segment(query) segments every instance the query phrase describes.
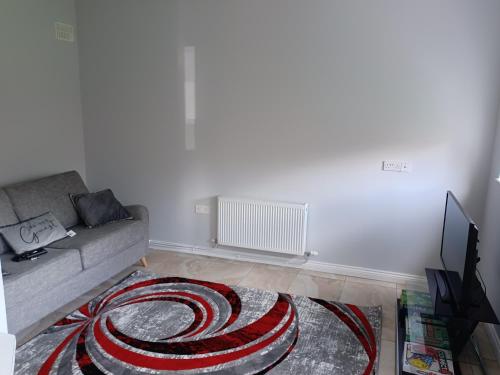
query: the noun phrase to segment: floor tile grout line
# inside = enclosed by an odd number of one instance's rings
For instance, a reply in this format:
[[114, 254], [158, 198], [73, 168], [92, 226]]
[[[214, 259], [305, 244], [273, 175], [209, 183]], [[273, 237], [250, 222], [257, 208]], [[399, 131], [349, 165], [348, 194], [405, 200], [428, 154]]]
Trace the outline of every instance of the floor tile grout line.
[[318, 274], [313, 273], [316, 271], [313, 271], [305, 269], [300, 269], [298, 274], [308, 276], [321, 278], [335, 280], [340, 280], [345, 281], [347, 277], [348, 276], [327, 272], [318, 272], [321, 274], [330, 275], [335, 277], [321, 276]]
[[297, 272], [294, 277], [295, 278], [292, 278], [287, 287], [285, 292], [283, 293], [289, 293], [290, 289], [294, 282], [298, 277], [299, 276], [299, 272]]
[[251, 264], [248, 271], [245, 275], [246, 276], [242, 277], [238, 284], [238, 287], [242, 281], [243, 282], [244, 279], [249, 276], [254, 269], [255, 265], [256, 264]]
[[236, 285], [237, 286], [241, 286], [241, 284], [244, 280], [246, 278], [250, 275], [253, 270], [255, 266], [255, 264], [251, 264], [249, 269], [247, 273], [246, 273], [244, 277], [242, 277]]

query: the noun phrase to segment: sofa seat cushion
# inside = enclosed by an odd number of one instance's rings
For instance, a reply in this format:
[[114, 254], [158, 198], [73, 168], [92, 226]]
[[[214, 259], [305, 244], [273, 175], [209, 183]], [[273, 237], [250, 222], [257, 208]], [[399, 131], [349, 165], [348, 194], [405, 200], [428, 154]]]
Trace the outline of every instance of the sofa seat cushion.
[[0, 259], [2, 264], [2, 270], [11, 273], [3, 278], [4, 283], [5, 297], [7, 306], [19, 303], [24, 304], [34, 295], [47, 293], [52, 288], [76, 275], [82, 271], [82, 266], [79, 251], [74, 249], [67, 249], [63, 250], [55, 249], [47, 249], [48, 253], [41, 256], [37, 259], [33, 261], [13, 262], [13, 253], [0, 255]]
[[63, 249], [76, 249], [80, 250], [81, 258], [84, 269], [92, 267], [104, 260], [109, 258], [144, 239], [145, 232], [143, 222], [135, 220], [123, 220], [125, 221], [115, 222], [94, 228], [88, 228], [81, 225], [71, 228], [76, 234], [76, 236], [63, 239], [53, 243], [49, 247]]

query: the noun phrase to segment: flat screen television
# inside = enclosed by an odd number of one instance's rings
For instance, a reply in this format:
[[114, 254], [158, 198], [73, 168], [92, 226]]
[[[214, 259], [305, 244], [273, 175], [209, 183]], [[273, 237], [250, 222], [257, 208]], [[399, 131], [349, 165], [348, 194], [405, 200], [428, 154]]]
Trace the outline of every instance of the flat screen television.
[[476, 266], [478, 259], [477, 254], [478, 228], [472, 219], [467, 214], [451, 191], [447, 191], [446, 206], [444, 218], [441, 248], [441, 260], [445, 271], [446, 285], [441, 284], [439, 287], [441, 295], [445, 301], [448, 297], [450, 301], [455, 303], [458, 308], [465, 308], [472, 303], [471, 297], [478, 286], [478, 282], [476, 276]]

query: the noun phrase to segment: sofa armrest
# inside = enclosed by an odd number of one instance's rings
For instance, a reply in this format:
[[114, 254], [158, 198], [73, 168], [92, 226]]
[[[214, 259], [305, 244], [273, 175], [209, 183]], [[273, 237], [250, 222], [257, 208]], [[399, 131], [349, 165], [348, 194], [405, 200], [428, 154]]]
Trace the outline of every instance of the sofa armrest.
[[130, 214], [135, 220], [139, 220], [147, 224], [149, 223], [149, 214], [148, 210], [145, 206], [139, 205], [131, 205], [125, 207]]

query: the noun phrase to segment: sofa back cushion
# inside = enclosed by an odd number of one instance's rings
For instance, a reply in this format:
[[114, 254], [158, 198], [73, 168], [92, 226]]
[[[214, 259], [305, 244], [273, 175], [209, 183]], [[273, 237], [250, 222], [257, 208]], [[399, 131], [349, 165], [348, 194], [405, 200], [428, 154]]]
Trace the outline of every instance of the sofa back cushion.
[[88, 190], [77, 171], [72, 171], [6, 187], [4, 189], [11, 201], [14, 211], [17, 215], [18, 219], [22, 221], [35, 217], [50, 211], [59, 221], [62, 225], [66, 228], [79, 224], [80, 220], [76, 211], [70, 199], [70, 194], [76, 194], [87, 193]]
[[[10, 201], [4, 190], [0, 188], [0, 227], [15, 224], [17, 224], [19, 221], [14, 211]], [[10, 248], [0, 235], [0, 254], [7, 252]]]

